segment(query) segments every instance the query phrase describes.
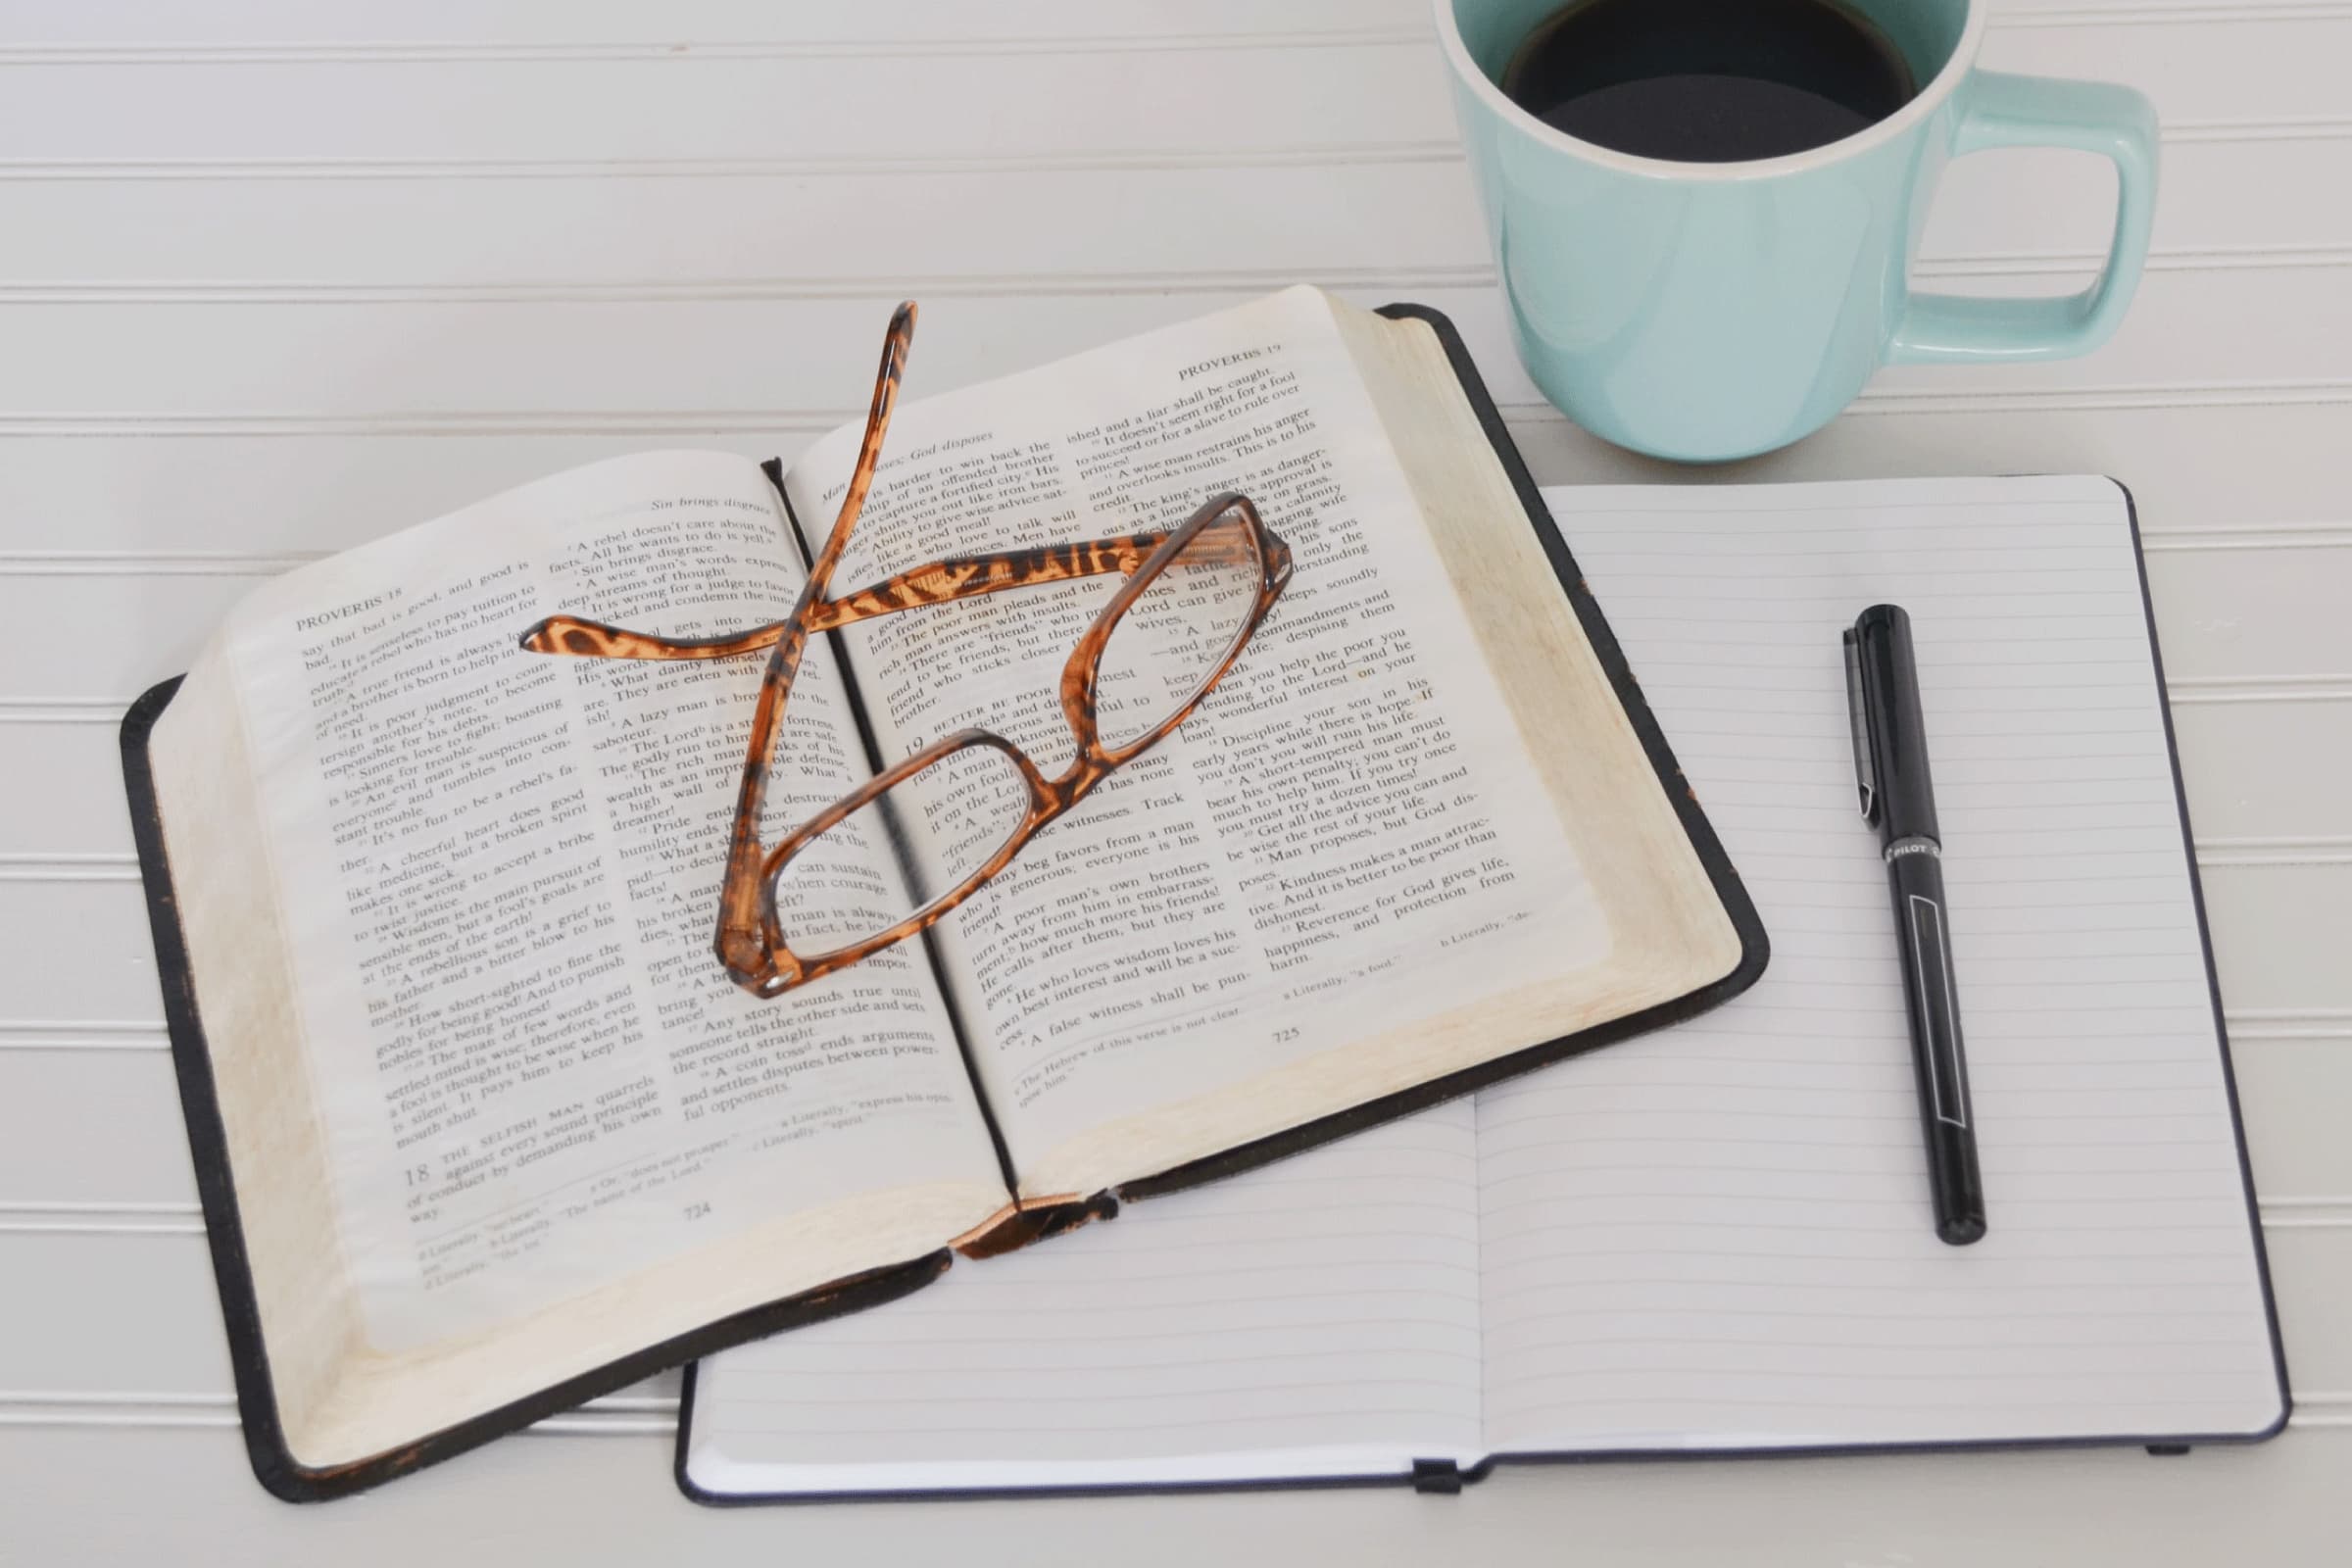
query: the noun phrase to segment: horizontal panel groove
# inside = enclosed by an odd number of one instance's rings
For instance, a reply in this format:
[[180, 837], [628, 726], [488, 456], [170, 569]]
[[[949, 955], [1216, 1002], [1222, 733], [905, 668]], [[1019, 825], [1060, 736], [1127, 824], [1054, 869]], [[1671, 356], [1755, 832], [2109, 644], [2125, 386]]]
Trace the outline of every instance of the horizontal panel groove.
[[598, 1415], [591, 1406], [568, 1414], [548, 1418], [522, 1430], [522, 1435], [612, 1437], [635, 1436], [674, 1437], [677, 1430], [677, 1417], [674, 1411], [667, 1415]]
[[[2199, 864], [2207, 866], [2276, 866], [2352, 864], [2352, 837], [2340, 836], [2201, 838], [2194, 843]], [[94, 852], [54, 857], [29, 854], [0, 854], [0, 882], [43, 883], [138, 881], [137, 859], [130, 852]]]
[[2160, 139], [2169, 145], [2312, 140], [2334, 140], [2352, 136], [2352, 118], [2330, 116], [2278, 121], [2251, 120], [2167, 122], [2162, 128]]
[[2224, 1009], [2225, 1024], [2232, 1045], [2242, 1041], [2330, 1039], [2352, 1040], [2352, 1009]]
[[[240, 1424], [235, 1411], [185, 1411], [179, 1412], [14, 1410], [0, 1406], [0, 1428], [68, 1428], [94, 1427], [149, 1430], [187, 1429], [235, 1430]], [[628, 1436], [675, 1436], [676, 1417], [641, 1416], [601, 1417], [582, 1411], [548, 1419], [521, 1430], [521, 1436], [612, 1437]]]
[[[2152, 250], [2144, 266], [2151, 271], [2198, 271], [2337, 267], [2352, 264], [2352, 249], [2343, 246], [2279, 244], [2240, 246], [2160, 247]], [[2087, 252], [2007, 252], [1919, 259], [1913, 275], [1929, 279], [1949, 277], [2069, 275], [2096, 270], [2104, 262], [2104, 255]]]
[[[205, 1392], [187, 1393], [145, 1392], [0, 1390], [0, 1405], [36, 1404], [61, 1408], [152, 1405], [185, 1408], [235, 1408], [233, 1394]], [[674, 1414], [681, 1402], [676, 1395], [643, 1395], [615, 1394], [589, 1400], [572, 1413]]]
[[2235, 23], [2328, 21], [2352, 17], [2352, 0], [2124, 0], [2111, 4], [2092, 3], [2027, 10], [1996, 10], [1987, 20], [1993, 27], [2030, 28]]
[[2288, 866], [2352, 864], [2352, 837], [2250, 838], [2199, 840], [2195, 846], [2200, 866]]
[[91, 576], [272, 575], [323, 558], [322, 552], [266, 554], [126, 551], [128, 552], [40, 551], [0, 551], [0, 576]]
[[[234, 1428], [239, 1425], [235, 1397], [227, 1394], [0, 1391], [0, 1427], [116, 1427], [161, 1429], [187, 1428]], [[556, 1435], [612, 1436], [674, 1433], [679, 1401], [675, 1396], [622, 1396], [594, 1400], [572, 1411], [547, 1419], [522, 1431]]]
[[0, 725], [32, 724], [66, 726], [120, 725], [129, 706], [129, 699], [92, 698], [71, 699], [0, 699]]
[[550, 159], [429, 158], [425, 159], [307, 158], [0, 160], [0, 181], [24, 179], [348, 179], [529, 178], [812, 177], [1289, 167], [1338, 167], [1464, 161], [1457, 141], [1418, 141], [1230, 149], [1211, 152], [1179, 149], [1081, 150], [931, 158], [876, 156], [852, 158], [730, 157]]
[[[160, 1430], [181, 1428], [234, 1430], [239, 1424], [234, 1412], [192, 1411], [179, 1413], [160, 1412], [150, 1416], [127, 1412], [17, 1412], [0, 1408], [0, 1427], [63, 1428], [91, 1426]], [[599, 1418], [580, 1411], [568, 1415], [552, 1417], [520, 1430], [520, 1437], [674, 1437], [677, 1429], [676, 1417], [629, 1416]], [[2352, 1413], [2310, 1412], [2299, 1407], [2286, 1422], [2291, 1430], [2352, 1429]]]
[[[261, 40], [234, 42], [64, 42], [0, 46], [0, 66], [291, 64], [580, 63], [642, 61], [679, 65], [730, 61], [1001, 56], [1435, 46], [1435, 33], [1423, 24], [1334, 26], [1254, 32], [1049, 33], [1004, 36], [854, 37], [833, 39], [649, 39], [589, 42], [400, 39], [350, 41]], [[2336, 20], [2352, 16], [2352, 0], [2191, 0], [2187, 3], [2138, 0], [2129, 4], [1997, 11], [1987, 19], [1990, 27], [2027, 29]]]
[[[166, 1026], [161, 1020], [0, 1020], [0, 1049], [58, 1051], [106, 1050], [167, 1051], [170, 1047]], [[2231, 1041], [2275, 1039], [2352, 1039], [2352, 1009], [2225, 1009], [2224, 1019]]]
[[22, 854], [0, 854], [0, 883], [127, 882], [139, 880], [135, 858], [125, 853], [94, 853], [90, 854], [48, 856]]
[[[102, 551], [39, 550], [0, 550], [0, 578], [15, 576], [270, 576], [327, 558], [327, 552], [218, 553], [131, 550]], [[2139, 530], [2142, 549], [2149, 553], [2352, 549], [2352, 522], [2309, 522]]]
[[[1165, 272], [1023, 273], [647, 279], [603, 281], [553, 279], [434, 283], [248, 280], [0, 281], [0, 306], [34, 304], [226, 304], [349, 305], [728, 303], [813, 300], [861, 300], [890, 296], [964, 298], [1046, 295], [1054, 297], [1272, 292], [1301, 280], [1299, 271], [1207, 269]], [[1318, 268], [1305, 274], [1328, 287], [1441, 289], [1487, 286], [1496, 279], [1492, 266], [1470, 264], [1404, 269]], [[2352, 250], [2343, 251], [2338, 264], [2352, 266]], [[2082, 268], [2096, 267], [2095, 258], [2083, 257]]]
[[0, 701], [0, 724], [55, 724], [60, 725], [120, 724], [128, 706], [128, 702], [111, 702], [101, 699], [74, 699], [34, 704], [17, 701]]
[[1424, 25], [1332, 27], [1256, 32], [1073, 33], [1004, 36], [679, 41], [536, 42], [397, 40], [324, 43], [294, 41], [234, 43], [63, 43], [0, 46], [0, 66], [287, 64], [590, 63], [640, 61], [684, 65], [708, 62], [1185, 52], [1246, 52], [1312, 48], [1432, 47], [1436, 34]]
[[[0, 280], [0, 305], [233, 304], [327, 305], [579, 304], [719, 303], [867, 299], [894, 294], [961, 299], [1049, 294], [1056, 297], [1271, 292], [1307, 278], [1328, 287], [1411, 290], [1493, 286], [1498, 275], [1490, 264], [1465, 264], [1405, 269], [1315, 268], [1288, 270], [1205, 269], [1161, 272], [1023, 272], [788, 277], [474, 280], [442, 283], [252, 278], [236, 279]], [[2157, 249], [2146, 262], [2151, 271], [2184, 271], [2352, 268], [2352, 246], [2278, 246]], [[1922, 259], [1914, 274], [1925, 281], [1992, 277], [2072, 277], [2096, 271], [2103, 258], [2088, 251], [1989, 253]]]
[[[90, 1201], [12, 1200], [0, 1202], [0, 1235], [21, 1234], [200, 1236], [206, 1229], [198, 1204], [189, 1200], [124, 1201]], [[2352, 1229], [2352, 1193], [2257, 1197], [2259, 1212], [2265, 1229]]]
[[[2206, 690], [2189, 678], [2169, 681], [2172, 706], [2222, 706], [2267, 704], [2312, 704], [2352, 702], [2352, 677], [2317, 677], [2308, 682], [2289, 677], [2274, 682], [2250, 681]], [[117, 698], [46, 699], [0, 699], [0, 724], [119, 725], [133, 699], [125, 696]], [[27, 856], [13, 860], [0, 859], [0, 882], [127, 881], [135, 878], [116, 875], [102, 867], [87, 872], [53, 863], [63, 858]], [[2332, 858], [2295, 863], [2335, 863]], [[2222, 859], [2206, 863], [2240, 863]]]
[[169, 1411], [129, 1409], [89, 1410], [55, 1410], [32, 1406], [21, 1408], [0, 1405], [0, 1427], [94, 1427], [153, 1430], [193, 1428], [234, 1430], [240, 1423], [234, 1411]]
[[83, 1052], [88, 1051], [168, 1051], [168, 1035], [163, 1021], [132, 1020], [89, 1022], [74, 1020], [0, 1020], [0, 1052], [15, 1051]]
[[[2264, 703], [2332, 703], [2352, 701], [2352, 675], [2262, 677], [2179, 677], [2167, 681], [2172, 705], [2216, 706]], [[0, 698], [0, 724], [118, 725], [133, 699], [129, 696]], [[63, 880], [26, 872], [17, 880]], [[0, 858], [0, 881], [11, 879], [6, 860]]]
[[132, 1205], [117, 1205], [119, 1211], [93, 1212], [76, 1205], [13, 1203], [0, 1204], [0, 1237], [16, 1235], [134, 1236], [203, 1236], [206, 1225], [190, 1204], [185, 1213], [168, 1212], [175, 1205], [157, 1205], [151, 1212]]
[[2352, 522], [2307, 522], [2197, 528], [2141, 529], [2140, 540], [2143, 551], [2151, 553], [2294, 549], [2331, 549], [2352, 548]]
[[2045, 391], [2011, 389], [1958, 392], [1929, 387], [1868, 390], [1850, 406], [1848, 413], [1873, 415], [2005, 412], [2087, 412], [2143, 409], [2337, 405], [2352, 402], [2352, 380], [2331, 379], [2249, 380], [2227, 382], [2189, 382], [2126, 386], [2062, 388]]
[[[161, 1218], [149, 1220], [111, 1216], [71, 1217], [52, 1220], [19, 1216], [0, 1209], [0, 1242], [12, 1236], [60, 1235], [90, 1237], [203, 1237], [206, 1228], [201, 1218]], [[2352, 1230], [2352, 1199], [2328, 1200], [2332, 1207], [2278, 1212], [2271, 1200], [2261, 1201], [2261, 1224], [2266, 1233], [2314, 1230]]]
[[[959, 157], [866, 156], [809, 159], [776, 156], [548, 159], [509, 158], [378, 158], [0, 159], [0, 180], [499, 179], [737, 177], [818, 177], [1145, 170], [1207, 170], [1265, 167], [1337, 167], [1463, 162], [1464, 154], [1453, 138], [1395, 142], [1227, 149], [1074, 149]], [[2160, 135], [2167, 144], [2337, 140], [2352, 137], [2352, 117], [2313, 117], [2288, 120], [2167, 122]]]
[[338, 414], [254, 412], [219, 414], [141, 412], [112, 414], [0, 412], [0, 436], [97, 437], [123, 436], [479, 436], [820, 433], [850, 420], [858, 411], [839, 409], [620, 410], [611, 411], [530, 410], [499, 411], [442, 410]]
[[2180, 677], [2167, 680], [2167, 692], [2174, 705], [2207, 705], [2240, 703], [2290, 703], [2338, 702], [2352, 699], [2352, 674], [2315, 674], [2311, 675], [2245, 677]]
[[[842, 409], [580, 410], [429, 410], [309, 414], [293, 412], [184, 413], [173, 411], [0, 413], [0, 437], [239, 437], [734, 434], [822, 433], [863, 412]], [[1925, 388], [1867, 390], [1849, 409], [1854, 414], [2045, 412], [2049, 411], [2352, 404], [2352, 380], [2297, 380], [1959, 392]], [[1559, 425], [1566, 417], [1544, 402], [1500, 403], [1506, 422]]]
[[[759, 434], [827, 430], [864, 413], [862, 408], [835, 405], [795, 407], [607, 408], [416, 408], [317, 412], [287, 409], [198, 410], [22, 409], [0, 412], [0, 436], [77, 438], [233, 436], [308, 437], [330, 436]], [[2017, 385], [1956, 388], [1948, 382], [1905, 379], [1867, 388], [1846, 411], [1856, 416], [1924, 415], [2343, 406], [2352, 403], [2352, 375], [2146, 381], [2052, 387]], [[1566, 416], [1539, 398], [1501, 401], [1505, 420], [1524, 425], [1558, 426]]]
[[[145, 1427], [233, 1428], [237, 1423], [235, 1400], [232, 1395], [11, 1392], [0, 1392], [0, 1425], [100, 1425]], [[675, 1396], [609, 1396], [522, 1430], [552, 1435], [674, 1433], [679, 1401]], [[2352, 1394], [2296, 1392], [2294, 1425], [2352, 1425]]]

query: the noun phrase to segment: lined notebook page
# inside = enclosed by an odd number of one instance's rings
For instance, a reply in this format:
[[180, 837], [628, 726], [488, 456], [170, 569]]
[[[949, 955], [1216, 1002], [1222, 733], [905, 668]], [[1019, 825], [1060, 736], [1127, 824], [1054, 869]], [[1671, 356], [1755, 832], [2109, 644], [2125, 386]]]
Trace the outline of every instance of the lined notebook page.
[[1472, 1107], [1465, 1102], [1361, 1135], [1240, 1179], [1133, 1204], [1113, 1220], [1004, 1257], [956, 1265], [943, 1280], [904, 1301], [730, 1350], [701, 1363], [687, 1459], [688, 1480], [708, 1492], [737, 1494], [1074, 1485], [1399, 1473], [1417, 1456], [1476, 1457], [1481, 1445], [1476, 1193]]
[[[1490, 1091], [1478, 1103], [1489, 1443], [1497, 1452], [2254, 1433], [2282, 1414], [2125, 503], [2108, 481], [2061, 478], [1723, 489], [1565, 489], [1546, 499], [1771, 932], [1773, 962], [1751, 993], [1702, 1019]], [[1950, 924], [1991, 1231], [1973, 1248], [1947, 1248], [1933, 1236], [1887, 882], [1856, 805], [1839, 631], [1880, 600], [1911, 612], [1942, 824]]]

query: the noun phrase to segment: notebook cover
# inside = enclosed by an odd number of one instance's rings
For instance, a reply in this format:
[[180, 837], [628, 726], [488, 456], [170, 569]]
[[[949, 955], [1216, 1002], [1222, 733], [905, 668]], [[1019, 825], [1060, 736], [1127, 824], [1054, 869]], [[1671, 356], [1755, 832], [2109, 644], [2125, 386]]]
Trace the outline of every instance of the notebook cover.
[[[1148, 1198], [1234, 1175], [1602, 1046], [1689, 1019], [1727, 1002], [1751, 987], [1766, 968], [1770, 948], [1759, 914], [1686, 777], [1518, 451], [1458, 332], [1442, 313], [1416, 304], [1391, 304], [1378, 313], [1391, 318], [1420, 320], [1435, 332], [1482, 428], [1512, 484], [1527, 524], [1534, 530], [1741, 942], [1741, 958], [1724, 978], [1667, 1003], [1444, 1076], [1152, 1176], [1119, 1184], [1112, 1196], [1120, 1202]], [[687, 1470], [695, 1384], [690, 1370], [681, 1408], [674, 1470], [681, 1490], [698, 1501], [714, 1504], [1119, 1492], [1142, 1493], [1363, 1485], [1411, 1485], [1422, 1491], [1448, 1492], [1485, 1471], [1459, 1472], [1446, 1461], [1420, 1461], [1417, 1471], [1389, 1477], [1302, 1478], [1271, 1481], [1056, 1486], [974, 1492], [877, 1492], [718, 1494], [695, 1486]]]
[[2159, 1433], [2049, 1438], [1671, 1450], [1635, 1448], [1495, 1454], [1464, 1474], [1465, 1481], [1481, 1480], [1498, 1464], [1575, 1463], [1611, 1460], [1749, 1457], [1816, 1457], [1886, 1452], [1961, 1452], [1993, 1449], [2052, 1449], [2141, 1446], [2167, 1455], [2213, 1444], [2246, 1444], [2267, 1441], [2284, 1431], [2293, 1407], [2278, 1310], [2228, 1035], [2218, 974], [2144, 558], [2135, 501], [2127, 485], [2110, 477], [2125, 505], [2164, 730], [2176, 808], [2180, 827], [2214, 1029], [2216, 1036], [2279, 1400], [2279, 1412], [2274, 1424], [2255, 1433]]
[[281, 1500], [305, 1502], [345, 1495], [466, 1451], [488, 1441], [707, 1353], [766, 1335], [901, 1298], [937, 1278], [951, 1263], [948, 1250], [856, 1275], [781, 1300], [716, 1320], [396, 1448], [348, 1464], [324, 1468], [306, 1466], [291, 1453], [278, 1418], [251, 1266], [246, 1253], [207, 1040], [198, 1010], [149, 760], [150, 731], [181, 683], [175, 676], [143, 693], [124, 715], [121, 735], [125, 787], [150, 920], [167, 1025], [212, 1261], [229, 1347], [233, 1380], [249, 1461], [263, 1486]]

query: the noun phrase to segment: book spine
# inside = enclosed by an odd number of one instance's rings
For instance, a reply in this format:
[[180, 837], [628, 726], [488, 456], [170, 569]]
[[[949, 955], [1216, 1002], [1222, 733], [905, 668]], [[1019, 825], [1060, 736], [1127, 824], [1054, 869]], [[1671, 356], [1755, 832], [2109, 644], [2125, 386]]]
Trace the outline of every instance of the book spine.
[[1023, 1200], [1010, 1203], [949, 1244], [962, 1257], [977, 1259], [1004, 1254], [1099, 1219], [1112, 1219], [1118, 1210], [1118, 1199], [1106, 1190], [1087, 1198], [1068, 1196]]

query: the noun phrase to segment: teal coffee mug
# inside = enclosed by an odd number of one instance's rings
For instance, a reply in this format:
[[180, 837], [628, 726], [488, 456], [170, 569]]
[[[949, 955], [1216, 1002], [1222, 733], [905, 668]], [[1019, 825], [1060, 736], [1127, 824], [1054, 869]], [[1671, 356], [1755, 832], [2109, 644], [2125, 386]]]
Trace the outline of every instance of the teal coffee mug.
[[[1562, 0], [1435, 0], [1439, 30], [1520, 355], [1543, 393], [1576, 423], [1617, 444], [1665, 459], [1726, 461], [1782, 447], [1829, 423], [1882, 365], [2050, 360], [2087, 354], [2114, 332], [2135, 289], [2148, 249], [2156, 183], [2156, 122], [2151, 103], [2129, 87], [1979, 71], [1986, 0], [1845, 0], [1904, 54], [1921, 90], [1895, 114], [1842, 139], [1794, 155], [1741, 163], [1679, 163], [1628, 155], [1560, 132], [1513, 103], [1496, 85], [1515, 50]], [[2053, 147], [2100, 154], [2114, 163], [2120, 184], [2114, 238], [2099, 281], [2072, 298], [1988, 298], [1914, 292], [1907, 278], [1939, 175], [1953, 157], [2009, 147]]]

